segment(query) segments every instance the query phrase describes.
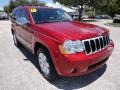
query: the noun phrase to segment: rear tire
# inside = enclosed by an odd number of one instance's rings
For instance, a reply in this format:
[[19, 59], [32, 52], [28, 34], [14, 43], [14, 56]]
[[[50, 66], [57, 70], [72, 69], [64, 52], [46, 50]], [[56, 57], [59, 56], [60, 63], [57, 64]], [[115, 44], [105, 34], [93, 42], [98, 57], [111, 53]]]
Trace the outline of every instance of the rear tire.
[[57, 76], [57, 74], [54, 66], [50, 55], [48, 52], [49, 51], [47, 51], [43, 48], [39, 48], [37, 51], [37, 59], [39, 63], [40, 71], [44, 78], [48, 80], [54, 80]]
[[13, 37], [14, 43], [16, 47], [20, 47], [21, 45], [17, 39], [15, 33], [13, 33]]

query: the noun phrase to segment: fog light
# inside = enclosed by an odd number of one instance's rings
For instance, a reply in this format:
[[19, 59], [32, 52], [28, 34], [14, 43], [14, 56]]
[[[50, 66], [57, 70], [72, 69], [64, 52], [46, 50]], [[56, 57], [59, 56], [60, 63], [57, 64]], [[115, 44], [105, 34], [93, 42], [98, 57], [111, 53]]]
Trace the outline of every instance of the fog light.
[[71, 70], [71, 73], [76, 73], [77, 72], [77, 68], [75, 68]]

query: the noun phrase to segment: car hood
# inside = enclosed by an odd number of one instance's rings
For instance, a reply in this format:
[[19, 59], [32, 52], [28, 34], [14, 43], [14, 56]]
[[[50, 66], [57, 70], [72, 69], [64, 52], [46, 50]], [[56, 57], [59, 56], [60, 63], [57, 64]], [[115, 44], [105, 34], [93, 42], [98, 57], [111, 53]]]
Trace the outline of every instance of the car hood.
[[53, 23], [48, 23], [40, 24], [36, 25], [40, 28], [43, 28], [40, 30], [44, 30], [44, 31], [43, 33], [48, 35], [49, 36], [53, 37], [51, 38], [56, 38], [64, 41], [64, 40], [68, 39], [67, 40], [71, 39], [69, 40], [78, 40], [78, 39], [82, 40], [95, 37], [102, 35], [103, 35], [108, 32], [108, 30], [102, 27], [100, 27], [95, 25], [79, 22], [55, 22]]

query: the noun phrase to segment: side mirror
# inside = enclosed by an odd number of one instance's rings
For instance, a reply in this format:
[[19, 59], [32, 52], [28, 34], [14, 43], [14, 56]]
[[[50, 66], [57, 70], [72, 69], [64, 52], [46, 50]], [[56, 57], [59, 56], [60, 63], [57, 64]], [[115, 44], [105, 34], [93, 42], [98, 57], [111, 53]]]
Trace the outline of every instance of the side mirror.
[[30, 24], [30, 21], [27, 19], [23, 17], [21, 18], [16, 19], [17, 24], [22, 25], [26, 25]]
[[15, 16], [11, 14], [10, 17], [12, 19], [16, 20], [16, 17]]
[[14, 16], [12, 16], [12, 19], [16, 20], [16, 17]]

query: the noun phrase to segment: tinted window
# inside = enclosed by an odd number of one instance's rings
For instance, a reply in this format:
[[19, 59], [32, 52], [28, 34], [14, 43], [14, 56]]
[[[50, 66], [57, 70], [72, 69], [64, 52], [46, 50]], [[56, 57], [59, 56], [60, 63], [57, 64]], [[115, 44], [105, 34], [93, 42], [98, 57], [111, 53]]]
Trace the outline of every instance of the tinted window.
[[12, 15], [12, 17], [15, 17], [15, 10], [13, 10]]
[[21, 10], [17, 9], [19, 10], [16, 10], [15, 15], [16, 19], [19, 18], [20, 18], [21, 14]]
[[67, 14], [64, 10], [60, 9], [51, 9], [45, 8], [41, 8], [39, 9], [35, 9], [35, 13], [34, 10], [32, 13], [31, 11], [34, 20], [36, 24], [37, 23], [42, 23], [55, 22], [68, 21], [73, 21], [70, 15]]
[[26, 10], [22, 10], [21, 17], [27, 18], [28, 20], [28, 15]]

